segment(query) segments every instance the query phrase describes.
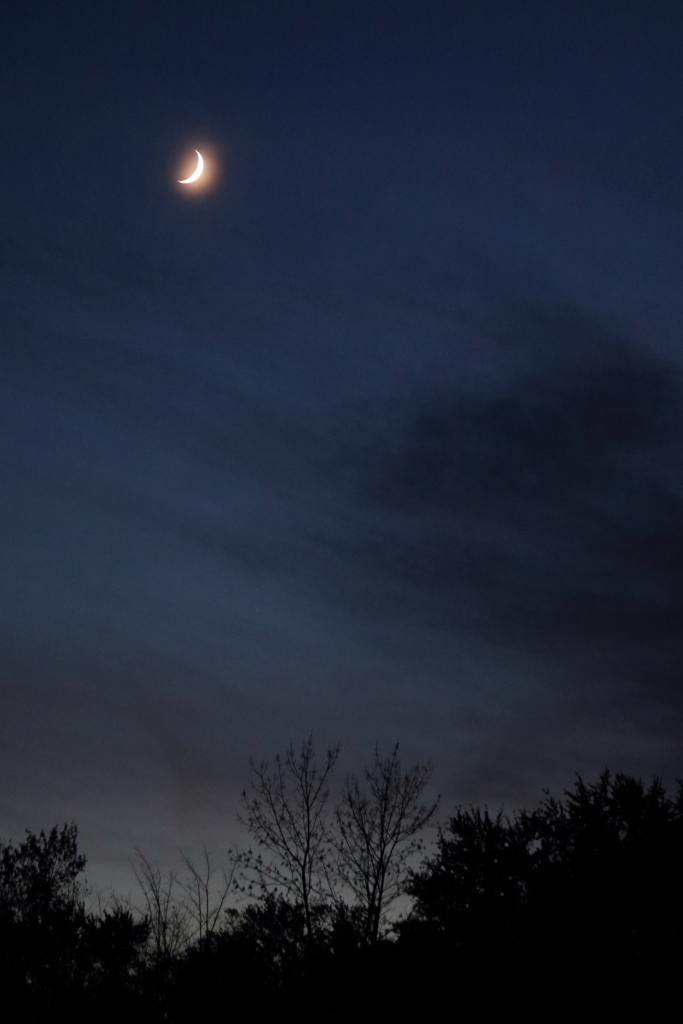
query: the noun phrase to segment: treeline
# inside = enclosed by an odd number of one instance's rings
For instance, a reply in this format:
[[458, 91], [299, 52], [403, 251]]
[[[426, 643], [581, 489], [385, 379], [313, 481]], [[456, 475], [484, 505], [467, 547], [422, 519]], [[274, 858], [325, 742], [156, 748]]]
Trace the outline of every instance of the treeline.
[[311, 740], [269, 764], [252, 765], [252, 785], [243, 795], [244, 821], [255, 843], [250, 851], [231, 851], [218, 871], [206, 850], [198, 862], [186, 857], [178, 870], [164, 873], [140, 852], [135, 863], [140, 895], [136, 905], [116, 897], [95, 908], [83, 881], [85, 858], [78, 850], [76, 825], [0, 844], [0, 977], [4, 1002], [25, 1020], [44, 1020], [59, 1012], [71, 1020], [185, 1021], [245, 1016], [263, 1022], [277, 1015], [332, 1022], [479, 1015], [510, 1008], [559, 1016], [570, 1006], [631, 1009], [641, 1000], [649, 1006], [677, 991], [683, 945], [683, 786], [672, 796], [656, 778], [650, 785], [630, 776], [604, 774], [591, 785], [579, 778], [560, 800], [546, 794], [535, 810], [493, 814], [479, 808], [459, 809], [437, 828], [434, 845], [423, 848], [425, 830], [433, 821], [437, 805], [421, 802], [431, 772], [428, 765], [401, 766], [397, 747], [385, 760], [377, 754], [362, 778], [346, 777], [338, 803], [330, 807], [329, 783], [339, 754], [335, 747], [319, 763]]

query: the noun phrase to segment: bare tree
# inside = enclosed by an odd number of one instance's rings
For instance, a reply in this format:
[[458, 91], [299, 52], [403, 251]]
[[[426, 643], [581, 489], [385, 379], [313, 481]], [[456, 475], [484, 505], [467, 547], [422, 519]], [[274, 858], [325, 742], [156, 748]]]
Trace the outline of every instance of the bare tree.
[[201, 860], [198, 864], [187, 855], [183, 855], [183, 861], [186, 871], [185, 878], [177, 880], [179, 887], [184, 895], [182, 900], [187, 917], [192, 939], [197, 939], [200, 943], [215, 931], [233, 882], [239, 858], [230, 853], [230, 870], [223, 868], [218, 872], [212, 863], [208, 849], [203, 843]]
[[402, 773], [397, 743], [390, 756], [382, 761], [376, 748], [373, 767], [365, 770], [365, 788], [352, 776], [347, 777], [340, 802], [335, 813], [334, 843], [337, 854], [336, 872], [340, 882], [351, 890], [361, 912], [363, 942], [376, 943], [388, 908], [403, 891], [407, 877], [408, 862], [422, 846], [419, 834], [435, 813], [439, 799], [429, 806], [417, 803], [431, 775], [431, 766], [418, 763]]
[[252, 781], [252, 796], [245, 791], [242, 796], [247, 819], [242, 819], [260, 847], [267, 851], [275, 859], [265, 859], [260, 855], [247, 854], [246, 861], [263, 892], [281, 892], [303, 905], [308, 941], [313, 937], [313, 904], [322, 894], [326, 874], [325, 865], [328, 842], [326, 807], [329, 796], [328, 780], [338, 756], [339, 747], [329, 747], [323, 764], [318, 767], [313, 741], [310, 736], [297, 755], [291, 744], [282, 760], [277, 754], [272, 774], [266, 761], [257, 766], [251, 761]]
[[173, 959], [185, 948], [189, 940], [188, 917], [187, 909], [178, 895], [178, 878], [176, 872], [170, 871], [165, 875], [138, 849], [136, 853], [137, 861], [133, 866], [137, 881], [143, 897], [143, 909], [149, 924], [150, 958], [155, 969], [162, 975], [168, 968]]

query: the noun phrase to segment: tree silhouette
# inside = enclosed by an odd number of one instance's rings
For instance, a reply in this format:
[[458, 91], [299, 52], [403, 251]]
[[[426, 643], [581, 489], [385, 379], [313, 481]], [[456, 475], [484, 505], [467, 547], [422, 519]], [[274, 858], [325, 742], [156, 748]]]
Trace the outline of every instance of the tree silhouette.
[[521, 910], [527, 898], [536, 830], [530, 827], [525, 816], [506, 817], [501, 811], [492, 816], [487, 809], [472, 808], [468, 811], [458, 809], [446, 827], [439, 827], [436, 854], [424, 864], [419, 872], [413, 872], [407, 887], [415, 901], [411, 919], [427, 926], [437, 944], [456, 948], [469, 959], [491, 959], [494, 950], [502, 951], [506, 943], [520, 938]]
[[149, 977], [157, 1001], [163, 1002], [167, 996], [177, 961], [189, 945], [190, 927], [188, 910], [179, 896], [178, 872], [169, 871], [165, 874], [138, 849], [133, 867], [143, 899], [143, 915], [148, 927], [148, 937], [146, 955]]
[[83, 939], [82, 958], [87, 967], [85, 987], [86, 1005], [97, 1009], [100, 1020], [104, 1006], [109, 1007], [109, 1016], [119, 1021], [124, 1013], [129, 1013], [143, 985], [145, 970], [145, 953], [149, 932], [149, 920], [136, 920], [131, 910], [120, 903], [98, 915], [89, 915]]
[[492, 816], [477, 809], [459, 810], [439, 832], [436, 853], [412, 874], [408, 889], [415, 900], [411, 918], [403, 927], [403, 936], [457, 956], [469, 971], [494, 983], [511, 982], [531, 960], [551, 990], [569, 976], [576, 993], [613, 986], [614, 992], [633, 993], [640, 979], [644, 987], [675, 969], [676, 960], [683, 952], [683, 884], [680, 868], [683, 857], [683, 789], [670, 798], [657, 778], [648, 786], [634, 777], [604, 773], [595, 784], [587, 784], [579, 777], [562, 801], [547, 795], [536, 811]]
[[191, 941], [205, 942], [217, 929], [225, 908], [227, 898], [232, 887], [239, 861], [236, 856], [230, 854], [230, 868], [217, 871], [207, 848], [203, 844], [201, 861], [197, 862], [187, 855], [183, 855], [183, 862], [185, 869], [185, 876], [178, 879], [178, 884], [183, 894], [182, 901], [185, 908]]
[[353, 776], [347, 777], [340, 802], [335, 814], [336, 830], [332, 838], [338, 855], [336, 869], [341, 882], [350, 889], [360, 910], [363, 943], [376, 943], [387, 909], [405, 889], [408, 862], [423, 845], [418, 837], [435, 813], [439, 800], [428, 806], [418, 802], [432, 773], [428, 764], [416, 764], [403, 773], [399, 757], [399, 748], [397, 743], [391, 754], [382, 761], [376, 748], [373, 766], [365, 770], [364, 786]]
[[26, 839], [17, 846], [10, 842], [0, 844], [0, 948], [4, 974], [12, 986], [35, 1006], [39, 1006], [67, 991], [72, 986], [80, 970], [79, 949], [86, 918], [83, 900], [84, 889], [80, 879], [87, 860], [77, 850], [77, 826], [73, 824], [36, 835], [27, 830]]
[[[658, 779], [647, 785], [632, 776], [604, 774], [592, 785], [580, 778], [559, 800], [547, 794], [535, 810], [502, 814], [476, 808], [458, 809], [439, 830], [435, 848], [416, 871], [408, 863], [436, 806], [420, 803], [430, 773], [428, 764], [401, 769], [397, 746], [385, 760], [377, 753], [362, 782], [349, 775], [334, 814], [327, 816], [328, 781], [338, 753], [332, 748], [319, 768], [310, 738], [296, 755], [291, 747], [270, 773], [266, 764], [255, 770], [256, 788], [246, 800], [253, 834], [274, 860], [250, 859], [257, 898], [238, 907], [225, 904], [231, 874], [217, 875], [206, 850], [198, 865], [185, 856], [184, 871], [163, 873], [143, 856], [136, 865], [146, 904], [141, 914], [115, 898], [105, 909], [89, 910], [75, 825], [27, 836], [21, 843], [0, 842], [0, 977], [5, 1005], [15, 1007], [29, 1023], [66, 1015], [73, 1024], [92, 1020], [179, 1024], [232, 1011], [260, 1020], [301, 1015], [303, 1007], [315, 1007], [316, 1018], [332, 1022], [375, 1020], [381, 1013], [399, 1021], [440, 1014], [449, 1000], [472, 1016], [484, 991], [487, 1008], [505, 1010], [514, 991], [526, 1009], [538, 1007], [557, 1016], [558, 1000], [595, 1008], [600, 1000], [607, 1015], [639, 1005], [659, 1020], [659, 1002], [675, 993], [683, 949], [683, 785], [671, 796]], [[383, 935], [391, 900], [404, 891], [414, 900], [411, 912]]]
[[[540, 808], [525, 820], [535, 839], [527, 896], [536, 920], [545, 933], [554, 935], [567, 960], [572, 961], [579, 943], [584, 955], [603, 962], [607, 951], [614, 964], [624, 965], [664, 963], [683, 943], [683, 883], [679, 866], [683, 861], [683, 785], [674, 799], [668, 796], [661, 780], [655, 778], [649, 786], [634, 777], [604, 773], [595, 784], [587, 784], [579, 777], [562, 802], [547, 796]], [[563, 920], [564, 935], [558, 934], [557, 921]]]
[[262, 855], [246, 854], [246, 866], [263, 892], [282, 893], [303, 906], [307, 938], [312, 943], [314, 930], [314, 903], [323, 896], [328, 840], [326, 809], [329, 796], [328, 781], [338, 756], [339, 747], [329, 747], [323, 765], [318, 766], [313, 740], [309, 737], [297, 755], [290, 744], [283, 759], [277, 754], [272, 774], [266, 761], [257, 766], [251, 761], [252, 781], [251, 796], [244, 791], [241, 798], [247, 815], [244, 822], [260, 848], [266, 850], [272, 857], [264, 859]]

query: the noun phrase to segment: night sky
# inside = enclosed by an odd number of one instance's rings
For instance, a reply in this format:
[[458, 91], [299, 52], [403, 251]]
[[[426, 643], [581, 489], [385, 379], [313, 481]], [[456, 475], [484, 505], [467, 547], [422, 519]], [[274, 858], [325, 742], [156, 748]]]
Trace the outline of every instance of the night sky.
[[[340, 775], [400, 740], [404, 760], [431, 759], [444, 815], [460, 801], [519, 807], [605, 768], [673, 780], [681, 774], [683, 629], [683, 6], [673, 2], [314, 2], [18, 3], [0, 19], [0, 294], [2, 331], [0, 361], [0, 836], [76, 820], [96, 883], [124, 880], [136, 844], [163, 861], [202, 839], [219, 851], [242, 836], [235, 819], [250, 757], [267, 757], [313, 733], [319, 748], [341, 741]], [[211, 157], [215, 179], [201, 192], [176, 185], [196, 148]]]

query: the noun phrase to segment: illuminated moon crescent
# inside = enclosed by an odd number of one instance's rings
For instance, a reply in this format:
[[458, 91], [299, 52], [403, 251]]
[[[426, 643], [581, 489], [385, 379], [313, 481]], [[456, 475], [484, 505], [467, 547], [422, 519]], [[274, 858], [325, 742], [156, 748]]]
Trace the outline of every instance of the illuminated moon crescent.
[[186, 179], [178, 179], [178, 183], [187, 184], [196, 181], [202, 174], [204, 167], [204, 161], [199, 151], [195, 150], [198, 158], [197, 166], [194, 172]]

